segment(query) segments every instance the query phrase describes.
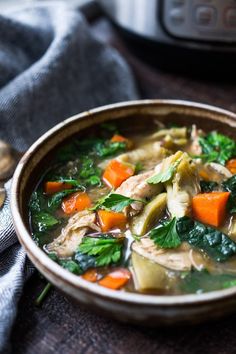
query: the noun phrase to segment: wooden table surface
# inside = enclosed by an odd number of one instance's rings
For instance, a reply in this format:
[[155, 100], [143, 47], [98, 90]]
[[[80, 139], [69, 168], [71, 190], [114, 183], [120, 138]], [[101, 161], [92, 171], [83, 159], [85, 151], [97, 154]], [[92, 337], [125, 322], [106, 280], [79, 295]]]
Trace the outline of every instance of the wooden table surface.
[[[157, 353], [161, 354], [182, 353], [210, 353], [236, 353], [236, 315], [220, 320], [193, 327], [164, 328], [149, 328], [137, 327], [126, 324], [119, 323], [96, 314], [73, 303], [65, 297], [56, 289], [52, 289], [40, 309], [34, 305], [35, 299], [45, 285], [45, 281], [35, 272], [24, 288], [23, 295], [19, 303], [18, 315], [11, 335], [12, 352], [19, 354], [47, 354], [51, 353], [64, 354], [80, 353], [93, 354], [99, 353], [106, 354], [111, 353], [146, 354]], [[158, 69], [158, 56], [156, 68], [143, 62], [134, 55], [130, 49], [130, 45], [125, 43], [107, 21], [102, 19], [97, 21], [93, 26], [94, 33], [102, 40], [117, 48], [127, 60], [132, 68], [140, 91], [143, 98], [162, 98], [185, 99], [217, 105], [232, 110], [236, 112], [236, 85], [214, 81], [207, 79], [202, 80], [171, 73]]]

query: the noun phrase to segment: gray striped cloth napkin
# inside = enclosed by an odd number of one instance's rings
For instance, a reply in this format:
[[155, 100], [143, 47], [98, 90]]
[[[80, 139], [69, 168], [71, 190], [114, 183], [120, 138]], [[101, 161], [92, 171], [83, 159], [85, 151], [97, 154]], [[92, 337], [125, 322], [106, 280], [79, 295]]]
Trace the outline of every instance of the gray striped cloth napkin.
[[[6, 17], [0, 15], [0, 138], [12, 144], [16, 149], [23, 151], [44, 132], [60, 121], [71, 115], [100, 105], [137, 98], [134, 81], [130, 70], [124, 61], [116, 51], [106, 46], [93, 37], [87, 24], [79, 12], [60, 4], [56, 6], [48, 5], [29, 8], [11, 14]], [[6, 184], [7, 198], [0, 212], [0, 353], [10, 350], [9, 336], [17, 311], [17, 303], [22, 293], [23, 284], [33, 271], [33, 267], [26, 259], [25, 253], [17, 241], [12, 222], [9, 206], [10, 181]]]

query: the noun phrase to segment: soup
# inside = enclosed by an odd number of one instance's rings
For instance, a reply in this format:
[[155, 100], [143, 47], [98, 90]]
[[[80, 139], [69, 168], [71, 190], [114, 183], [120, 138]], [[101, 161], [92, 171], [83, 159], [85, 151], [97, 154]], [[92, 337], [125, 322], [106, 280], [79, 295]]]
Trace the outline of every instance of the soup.
[[194, 125], [189, 127], [158, 123], [154, 122], [147, 128], [118, 123], [105, 123], [88, 132], [85, 136], [77, 136], [56, 151], [49, 167], [44, 171], [31, 197], [29, 207], [30, 211], [29, 215], [33, 238], [48, 256], [64, 268], [88, 281], [104, 287], [118, 291], [138, 292], [144, 294], [175, 295], [206, 292], [236, 286], [236, 143], [230, 138], [216, 131], [206, 133]]

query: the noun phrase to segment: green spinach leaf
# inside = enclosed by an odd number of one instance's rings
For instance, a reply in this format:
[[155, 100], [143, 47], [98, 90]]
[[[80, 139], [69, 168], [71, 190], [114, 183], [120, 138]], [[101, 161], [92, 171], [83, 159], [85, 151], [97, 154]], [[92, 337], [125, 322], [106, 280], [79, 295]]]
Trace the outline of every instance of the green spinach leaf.
[[92, 153], [100, 157], [101, 158], [106, 158], [117, 154], [125, 151], [127, 147], [125, 142], [111, 142], [110, 140], [106, 140], [97, 138], [89, 138], [83, 140], [79, 142], [77, 142], [78, 149], [80, 153], [87, 154], [92, 154]]
[[77, 140], [76, 145], [77, 145], [77, 149], [80, 154], [83, 154], [83, 156], [87, 156], [85, 155], [90, 154], [95, 150], [97, 144], [105, 142], [104, 141], [104, 139], [97, 138], [93, 137], [87, 137], [89, 138]]
[[236, 286], [236, 279], [235, 275], [233, 280], [233, 275], [231, 279], [227, 279], [223, 284], [223, 288], [226, 289], [231, 287]]
[[85, 190], [85, 187], [81, 184], [79, 180], [69, 178], [59, 177], [56, 180], [55, 178], [55, 182], [61, 182], [67, 184], [71, 184], [69, 185], [73, 186], [78, 188], [76, 189]]
[[[74, 167], [75, 172], [73, 172], [73, 178], [57, 176], [57, 178], [54, 178], [54, 181], [62, 182], [70, 184], [74, 187], [75, 187], [81, 190], [85, 190], [87, 186], [96, 185], [100, 185], [101, 183], [101, 179], [100, 177], [102, 172], [100, 168], [96, 167], [95, 159], [92, 157], [86, 156], [82, 156], [80, 160], [76, 161], [75, 168]], [[66, 171], [61, 171], [64, 172], [66, 175]]]
[[79, 178], [85, 179], [91, 176], [96, 175], [100, 175], [100, 171], [102, 171], [96, 167], [93, 159], [89, 157], [83, 157], [81, 163], [79, 176], [81, 177]]
[[59, 149], [57, 152], [56, 158], [58, 162], [63, 162], [61, 163], [67, 162], [75, 158], [76, 158], [76, 156], [78, 151], [76, 143], [76, 141], [71, 142], [73, 143], [67, 144]]
[[144, 168], [142, 163], [141, 162], [137, 162], [135, 166], [135, 174], [137, 174], [143, 170]]
[[29, 208], [31, 212], [32, 213], [41, 211], [42, 208], [44, 204], [44, 197], [42, 191], [38, 190], [33, 192], [31, 197], [30, 199]]
[[101, 178], [99, 176], [95, 175], [91, 176], [86, 179], [86, 185], [95, 186], [97, 185], [98, 186], [102, 184]]
[[120, 133], [119, 132], [117, 127], [116, 124], [107, 122], [105, 122], [101, 124], [101, 128], [102, 128], [106, 130], [111, 133], [116, 134]]
[[101, 177], [100, 179], [101, 173], [101, 169], [97, 167], [93, 158], [91, 157], [86, 156], [81, 159], [81, 164], [79, 168], [79, 177], [84, 185], [86, 186], [95, 185], [100, 185], [101, 183]]
[[50, 214], [46, 212], [42, 211], [41, 211], [34, 213], [32, 216], [32, 222], [35, 230], [39, 231], [40, 232], [46, 231], [54, 227], [60, 223], [60, 221]]
[[105, 158], [116, 155], [126, 150], [127, 146], [125, 142], [112, 142], [108, 141], [106, 142], [97, 144], [95, 148], [96, 152], [100, 158]]

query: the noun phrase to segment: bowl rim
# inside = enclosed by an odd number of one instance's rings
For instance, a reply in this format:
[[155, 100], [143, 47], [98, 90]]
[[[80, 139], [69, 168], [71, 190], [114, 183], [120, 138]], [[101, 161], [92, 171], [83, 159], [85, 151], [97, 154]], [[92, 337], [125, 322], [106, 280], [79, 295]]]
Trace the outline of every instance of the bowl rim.
[[73, 287], [90, 294], [90, 295], [97, 296], [118, 302], [123, 302], [149, 306], [179, 306], [204, 303], [216, 301], [231, 297], [236, 294], [236, 286], [226, 289], [198, 294], [172, 295], [150, 295], [111, 290], [101, 286], [89, 282], [77, 275], [71, 273], [50, 259], [44, 251], [40, 249], [33, 240], [24, 223], [21, 215], [19, 203], [19, 183], [24, 172], [24, 167], [30, 160], [35, 151], [48, 139], [72, 122], [93, 115], [107, 111], [132, 107], [164, 105], [176, 106], [188, 108], [204, 110], [223, 115], [231, 119], [235, 119], [235, 127], [236, 125], [236, 114], [230, 111], [206, 104], [184, 100], [162, 99], [148, 99], [142, 100], [126, 101], [118, 103], [106, 105], [83, 112], [66, 119], [53, 127], [36, 140], [29, 148], [18, 163], [12, 180], [10, 198], [10, 204], [13, 223], [18, 239], [34, 265], [40, 263], [40, 267], [52, 274], [51, 282], [57, 287], [56, 279], [73, 289]]

